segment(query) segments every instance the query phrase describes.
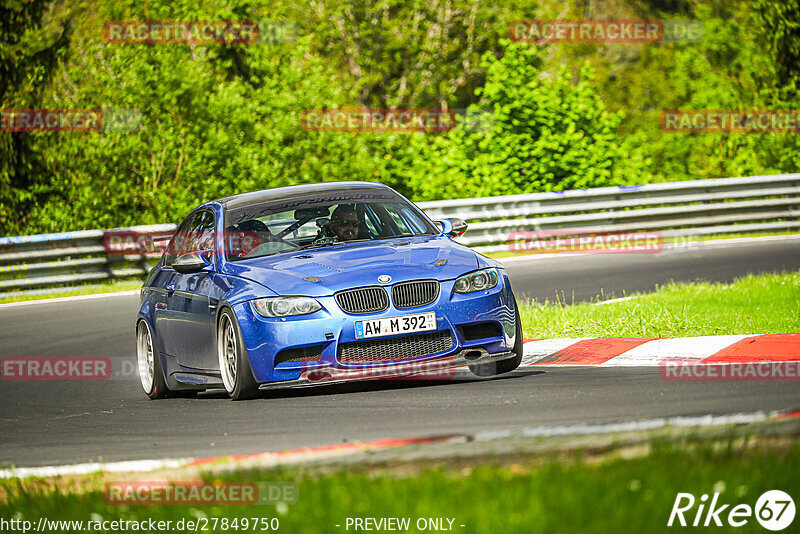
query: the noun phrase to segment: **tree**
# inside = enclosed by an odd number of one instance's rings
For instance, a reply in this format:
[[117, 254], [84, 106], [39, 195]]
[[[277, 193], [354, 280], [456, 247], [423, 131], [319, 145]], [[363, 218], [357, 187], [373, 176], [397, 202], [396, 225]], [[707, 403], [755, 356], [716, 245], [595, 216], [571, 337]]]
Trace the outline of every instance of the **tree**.
[[800, 43], [800, 0], [758, 0], [755, 4], [756, 11], [759, 15], [754, 22], [760, 23], [762, 40], [766, 43], [766, 47], [770, 54], [775, 66], [779, 85], [784, 86], [791, 86], [795, 93], [800, 87]]
[[[51, 37], [52, 24], [44, 24], [45, 17], [51, 4], [51, 0], [3, 0], [0, 4], [0, 104], [0, 109], [33, 108], [41, 102], [42, 96], [56, 69], [68, 51], [70, 32], [70, 20], [65, 19], [55, 37]], [[0, 235], [13, 234], [26, 226], [25, 216], [39, 199], [37, 193], [46, 192], [47, 188], [42, 188], [48, 172], [40, 154], [32, 148], [33, 137], [30, 133], [20, 132], [0, 131]]]
[[496, 195], [584, 188], [643, 181], [644, 175], [623, 148], [616, 132], [623, 115], [608, 112], [592, 86], [592, 70], [587, 65], [581, 69], [574, 83], [568, 69], [561, 68], [553, 72], [542, 72], [542, 55], [539, 48], [526, 43], [512, 43], [503, 39], [504, 54], [499, 60], [488, 54], [484, 59], [487, 70], [486, 85], [477, 92], [481, 99], [479, 104], [470, 106], [460, 126], [446, 135], [432, 141], [418, 140], [417, 148], [422, 154], [408, 169], [410, 184], [420, 198], [430, 199]]
[[496, 0], [488, 4], [479, 0], [355, 0], [349, 1], [323, 0], [313, 4], [314, 8], [301, 21], [308, 20], [308, 24], [301, 23], [313, 38], [314, 49], [333, 61], [345, 75], [337, 77], [340, 83], [355, 90], [360, 105], [374, 107], [410, 107], [463, 108], [473, 100], [473, 91], [483, 83], [485, 71], [480, 64], [481, 58], [487, 51], [499, 56], [501, 50], [497, 39], [507, 35], [509, 21], [516, 19], [533, 18], [535, 3], [530, 0]]

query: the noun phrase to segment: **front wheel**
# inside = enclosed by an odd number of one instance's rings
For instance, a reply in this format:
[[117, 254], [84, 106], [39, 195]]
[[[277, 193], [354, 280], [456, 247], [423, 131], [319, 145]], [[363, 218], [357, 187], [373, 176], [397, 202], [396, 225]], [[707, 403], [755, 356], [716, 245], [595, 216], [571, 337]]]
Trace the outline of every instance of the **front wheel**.
[[516, 324], [515, 335], [515, 343], [512, 352], [514, 352], [515, 356], [504, 360], [483, 364], [469, 366], [471, 372], [477, 376], [484, 377], [488, 377], [510, 372], [516, 369], [520, 364], [522, 360], [523, 350], [523, 336], [521, 322], [518, 307], [515, 300], [515, 320]]
[[218, 329], [217, 342], [217, 349], [221, 375], [225, 389], [233, 400], [242, 400], [252, 398], [257, 394], [257, 384], [253, 376], [236, 319], [232, 312], [226, 308], [221, 313]]
[[156, 350], [151, 330], [148, 324], [145, 320], [140, 320], [137, 326], [137, 352], [138, 368], [141, 382], [143, 389], [150, 399], [157, 399], [166, 397], [169, 392], [165, 381], [160, 359]]

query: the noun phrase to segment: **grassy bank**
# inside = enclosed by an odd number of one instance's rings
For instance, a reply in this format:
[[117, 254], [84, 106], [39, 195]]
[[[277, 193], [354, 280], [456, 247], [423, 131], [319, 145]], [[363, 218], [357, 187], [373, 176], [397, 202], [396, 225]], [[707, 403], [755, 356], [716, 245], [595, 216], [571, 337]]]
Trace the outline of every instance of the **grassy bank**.
[[[0, 507], [0, 518], [20, 517], [36, 522], [41, 517], [64, 520], [152, 519], [177, 521], [181, 519], [278, 517], [281, 532], [345, 532], [347, 517], [409, 517], [413, 523], [419, 518], [453, 518], [453, 531], [466, 533], [653, 532], [669, 531], [666, 525], [678, 491], [696, 495], [720, 493], [720, 504], [746, 504], [752, 507], [763, 492], [778, 488], [796, 497], [800, 492], [800, 444], [793, 435], [752, 437], [651, 443], [632, 455], [611, 450], [599, 455], [586, 449], [569, 455], [555, 453], [544, 457], [519, 455], [474, 460], [454, 458], [444, 462], [356, 466], [346, 470], [339, 468], [239, 472], [222, 476], [217, 480], [288, 481], [297, 483], [298, 497], [296, 504], [255, 506], [125, 506], [107, 504], [100, 489], [86, 493], [70, 493], [36, 481], [3, 481], [0, 485], [6, 496]], [[762, 530], [753, 517], [743, 529], [718, 528], [714, 531], [754, 532]], [[693, 521], [696, 505], [686, 517]], [[113, 480], [126, 480], [123, 474]]]
[[22, 302], [36, 300], [44, 300], [58, 298], [119, 292], [124, 291], [137, 290], [142, 287], [142, 280], [134, 280], [132, 281], [123, 281], [107, 282], [82, 286], [57, 288], [46, 293], [28, 292], [23, 291], [11, 293], [0, 297], [0, 304], [18, 302]]
[[800, 272], [777, 274], [749, 275], [729, 284], [696, 283], [692, 284], [666, 284], [653, 293], [633, 296], [630, 300], [603, 303], [599, 302], [566, 305], [566, 299], [558, 298], [554, 301], [521, 303], [521, 315], [525, 336], [533, 338], [617, 336], [628, 337], [672, 337], [735, 334], [763, 334], [800, 332]]

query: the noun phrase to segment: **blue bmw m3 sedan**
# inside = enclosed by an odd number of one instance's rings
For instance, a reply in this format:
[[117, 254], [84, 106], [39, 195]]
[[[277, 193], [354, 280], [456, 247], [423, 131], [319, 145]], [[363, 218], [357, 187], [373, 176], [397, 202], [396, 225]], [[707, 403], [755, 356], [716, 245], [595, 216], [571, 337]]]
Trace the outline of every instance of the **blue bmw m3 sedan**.
[[179, 226], [161, 258], [144, 282], [136, 325], [138, 367], [144, 392], [153, 399], [179, 392], [224, 388], [233, 399], [253, 398], [262, 389], [304, 386], [387, 377], [412, 377], [419, 373], [467, 367], [477, 376], [490, 376], [515, 370], [522, 358], [522, 333], [517, 306], [506, 271], [500, 263], [479, 254], [452, 240], [467, 229], [462, 219], [430, 220], [419, 208], [386, 185], [368, 182], [334, 182], [278, 188], [236, 195], [205, 203], [193, 210]]

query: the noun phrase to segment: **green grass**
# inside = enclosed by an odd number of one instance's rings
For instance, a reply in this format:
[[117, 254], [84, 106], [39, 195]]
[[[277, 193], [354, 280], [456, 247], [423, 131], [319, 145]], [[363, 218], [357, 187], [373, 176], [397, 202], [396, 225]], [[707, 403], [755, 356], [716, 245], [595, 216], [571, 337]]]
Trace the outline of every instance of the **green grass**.
[[660, 287], [655, 293], [639, 295], [631, 300], [597, 305], [597, 302], [566, 305], [570, 298], [559, 297], [553, 301], [520, 303], [523, 330], [527, 338], [586, 337], [618, 336], [623, 337], [673, 337], [732, 334], [763, 334], [800, 332], [800, 272], [777, 274], [749, 275], [729, 284], [696, 283], [692, 284], [671, 283]]
[[[88, 520], [93, 513], [96, 519], [136, 519], [173, 520], [201, 517], [279, 517], [280, 532], [342, 533], [347, 517], [455, 518], [453, 531], [467, 533], [647, 533], [675, 531], [665, 526], [678, 491], [696, 495], [721, 493], [720, 504], [747, 504], [753, 508], [759, 495], [768, 490], [780, 489], [796, 497], [800, 494], [800, 443], [791, 437], [769, 441], [752, 438], [673, 444], [655, 442], [643, 453], [627, 458], [615, 451], [598, 457], [586, 452], [567, 457], [554, 455], [547, 458], [526, 456], [483, 459], [478, 463], [463, 459], [437, 464], [416, 464], [385, 467], [365, 466], [349, 468], [238, 472], [223, 476], [218, 480], [293, 481], [298, 485], [298, 503], [287, 506], [123, 506], [106, 504], [100, 490], [84, 493], [70, 493], [45, 487], [35, 481], [7, 481], [0, 483], [0, 490], [6, 490], [6, 500], [0, 506], [0, 518], [20, 517], [36, 522], [38, 518]], [[764, 532], [753, 517], [744, 528], [713, 528], [714, 532]], [[126, 480], [123, 475], [114, 475], [113, 481]], [[692, 521], [697, 505], [687, 517]], [[159, 480], [151, 475], [144, 480]]]
[[27, 294], [23, 293], [18, 295], [0, 297], [0, 304], [4, 303], [19, 302], [35, 300], [41, 300], [71, 296], [76, 296], [96, 294], [136, 290], [142, 287], [142, 280], [133, 280], [135, 281], [112, 282], [108, 282], [86, 286], [57, 288], [52, 293], [40, 294]]

